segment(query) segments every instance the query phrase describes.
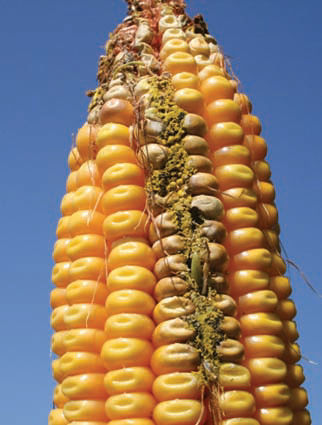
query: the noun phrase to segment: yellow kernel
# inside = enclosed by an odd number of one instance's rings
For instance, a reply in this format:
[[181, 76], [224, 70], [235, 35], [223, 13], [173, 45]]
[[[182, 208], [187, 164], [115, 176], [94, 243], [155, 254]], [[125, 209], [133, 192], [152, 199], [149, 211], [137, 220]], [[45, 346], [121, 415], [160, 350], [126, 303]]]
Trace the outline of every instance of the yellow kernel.
[[177, 74], [183, 72], [189, 72], [195, 74], [196, 74], [197, 70], [197, 67], [194, 59], [193, 56], [188, 53], [180, 52], [176, 52], [178, 53], [173, 53], [168, 56], [164, 62], [164, 68], [169, 72], [173, 74]]
[[128, 367], [110, 371], [105, 375], [104, 382], [105, 388], [108, 394], [111, 395], [119, 394], [127, 392], [150, 392], [155, 378], [150, 369], [146, 367]]
[[163, 46], [160, 52], [160, 58], [164, 61], [169, 55], [174, 53], [179, 52], [189, 53], [189, 47], [187, 43], [183, 40], [179, 38], [178, 39], [174, 38], [169, 40], [163, 45]]
[[150, 393], [131, 392], [133, 393], [125, 393], [121, 394], [113, 395], [107, 399], [105, 406], [106, 414], [108, 418], [113, 420], [120, 419], [126, 419], [130, 417], [150, 417], [152, 413], [153, 409], [155, 405], [155, 401]]
[[149, 366], [153, 348], [149, 342], [138, 338], [117, 338], [106, 341], [102, 348], [101, 355], [106, 366], [107, 370], [113, 370], [125, 367], [144, 366], [142, 367]]
[[193, 88], [183, 88], [176, 91], [174, 95], [174, 100], [177, 104], [181, 108], [188, 112], [197, 114], [202, 115], [203, 111], [203, 97], [200, 91]]
[[156, 424], [157, 425], [195, 425], [200, 417], [201, 411], [201, 404], [199, 401], [187, 399], [176, 399], [174, 400], [164, 401], [158, 404], [154, 410], [153, 414], [153, 418]]

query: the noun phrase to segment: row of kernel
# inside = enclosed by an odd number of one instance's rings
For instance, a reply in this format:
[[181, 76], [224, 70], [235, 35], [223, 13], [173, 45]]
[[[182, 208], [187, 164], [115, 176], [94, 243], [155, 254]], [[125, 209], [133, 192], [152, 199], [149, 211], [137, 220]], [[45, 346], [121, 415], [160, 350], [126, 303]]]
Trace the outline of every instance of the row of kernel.
[[[294, 412], [292, 424], [311, 424], [309, 412], [305, 409], [308, 403], [306, 391], [300, 387], [304, 380], [304, 376], [301, 366], [295, 364], [300, 358], [300, 351], [298, 346], [295, 342], [297, 336], [296, 326], [293, 320], [296, 314], [296, 309], [293, 301], [288, 299], [291, 292], [291, 288], [288, 279], [282, 276], [286, 270], [286, 266], [280, 255], [278, 220], [276, 205], [274, 204], [275, 192], [274, 187], [270, 179], [271, 174], [269, 166], [265, 161], [266, 149], [265, 141], [260, 136], [261, 126], [257, 117], [251, 115], [249, 107], [243, 115], [244, 128], [245, 132], [245, 144], [249, 146], [252, 158], [252, 165], [255, 175], [255, 189], [257, 193], [259, 201], [258, 205], [259, 223], [265, 234], [269, 248], [274, 256], [275, 260], [272, 265], [271, 272], [271, 287], [278, 297], [278, 303], [276, 311], [283, 324], [283, 329], [282, 338], [286, 346], [282, 359], [287, 363], [287, 371], [286, 382], [290, 388], [290, 393], [288, 405]], [[243, 101], [249, 103], [244, 94]]]
[[[153, 393], [158, 403], [154, 411], [154, 418], [157, 424], [174, 424], [178, 421], [188, 424], [196, 423], [201, 414], [200, 391], [198, 380], [192, 372], [196, 370], [200, 361], [198, 351], [185, 342], [192, 336], [193, 332], [180, 317], [193, 312], [194, 307], [191, 301], [187, 298], [182, 297], [187, 288], [186, 282], [178, 276], [174, 276], [179, 272], [186, 269], [184, 256], [180, 254], [185, 243], [185, 239], [177, 233], [177, 228], [171, 213], [164, 211], [157, 215], [154, 221], [156, 226], [152, 224], [150, 230], [150, 239], [152, 243], [152, 247], [158, 259], [154, 269], [155, 274], [158, 280], [154, 293], [158, 303], [154, 310], [153, 316], [157, 326], [153, 334], [153, 341], [156, 348], [151, 361], [152, 369], [157, 376], [153, 386]], [[164, 15], [160, 22], [159, 28], [163, 35], [163, 46], [175, 44], [175, 39], [171, 39], [171, 34], [175, 33], [184, 34], [175, 15]], [[207, 171], [209, 165], [206, 158], [201, 155], [190, 155], [189, 160], [198, 164], [202, 171]], [[167, 52], [164, 47], [161, 51], [161, 58], [166, 59]], [[190, 73], [190, 78], [195, 78]], [[160, 164], [161, 170], [164, 164]], [[150, 149], [148, 144], [146, 150]]]
[[[232, 235], [239, 227], [238, 218], [244, 215], [249, 216], [249, 212], [243, 210], [247, 205], [242, 198], [249, 198], [253, 194], [249, 190], [252, 184], [253, 174], [249, 166], [249, 152], [241, 146], [243, 136], [243, 132], [239, 124], [241, 112], [238, 106], [233, 100], [235, 88], [222, 74], [216, 67], [207, 66], [199, 74], [202, 81], [201, 89], [205, 97], [206, 107], [205, 115], [210, 128], [208, 135], [208, 139], [211, 150], [211, 156], [215, 169], [215, 175], [218, 181], [221, 198], [224, 204], [226, 211], [224, 223], [228, 232], [225, 244], [228, 253], [231, 257], [230, 264], [234, 261], [236, 253], [245, 249], [250, 248], [244, 240], [239, 241], [239, 235], [236, 235], [236, 240], [245, 246], [232, 246], [231, 239]], [[255, 400], [251, 393], [251, 376], [246, 366], [226, 363], [223, 367], [221, 377], [229, 388], [229, 379], [231, 374], [231, 390], [227, 392], [227, 401], [224, 413], [227, 418], [237, 418], [242, 423], [259, 424], [256, 420], [252, 418], [255, 411]], [[228, 274], [231, 274], [231, 266]], [[232, 230], [232, 223], [235, 228]], [[232, 218], [227, 221], [227, 217]], [[237, 362], [243, 360], [239, 358]]]
[[[238, 410], [234, 409], [241, 400], [240, 397], [243, 396], [247, 399], [247, 393], [231, 391], [228, 390], [247, 388], [250, 384], [250, 378], [247, 369], [233, 363], [226, 363], [221, 367], [219, 375], [219, 381], [227, 391], [223, 395], [220, 406], [226, 417], [235, 417], [239, 414]], [[199, 88], [194, 85], [193, 87], [193, 80], [188, 73], [178, 73], [174, 79], [174, 85], [181, 88], [185, 83], [189, 85], [190, 90], [184, 90], [184, 88], [177, 92], [177, 101], [182, 107], [190, 112], [200, 112], [201, 110], [200, 105], [203, 99], [201, 94], [195, 89]], [[231, 340], [224, 341], [226, 348], [230, 347], [230, 351], [226, 351], [227, 354], [221, 358], [227, 362], [232, 361], [238, 361], [243, 354], [243, 350], [230, 342]], [[234, 322], [228, 322], [230, 326], [225, 329], [227, 333], [232, 324], [236, 326]], [[208, 67], [207, 68], [218, 71], [217, 67]], [[232, 337], [238, 335], [238, 331], [233, 333]], [[202, 40], [200, 38], [200, 44], [202, 44]], [[206, 68], [203, 74], [207, 72]], [[229, 87], [231, 90], [231, 85]], [[233, 315], [233, 310], [231, 312]]]
[[154, 264], [154, 256], [146, 241], [147, 217], [143, 211], [145, 207], [144, 176], [143, 171], [137, 163], [135, 152], [130, 148], [129, 131], [121, 108], [118, 115], [118, 123], [111, 122], [112, 117], [105, 116], [104, 123], [97, 137], [98, 152], [96, 162], [102, 176], [102, 184], [104, 192], [102, 203], [106, 218], [103, 224], [103, 230], [108, 249], [107, 256], [107, 267], [108, 271], [107, 288], [109, 293], [105, 304], [107, 315], [105, 326], [107, 340], [102, 348], [101, 355], [107, 370], [104, 380], [104, 386], [108, 396], [105, 405], [106, 416], [110, 421], [139, 418], [146, 420], [151, 417], [155, 402], [150, 393], [154, 376], [149, 367], [153, 349], [150, 341], [154, 326], [150, 317], [154, 307], [154, 301], [151, 295], [155, 281], [154, 277], [150, 270]]
[[[203, 114], [203, 97], [200, 91], [200, 81], [198, 77], [192, 73], [197, 69], [196, 62], [194, 67], [192, 58], [189, 65], [189, 54], [184, 55], [171, 55], [164, 65], [175, 74], [172, 81], [174, 86], [177, 90], [175, 94], [175, 100], [179, 106], [191, 113]], [[228, 390], [222, 395], [220, 407], [227, 417], [235, 416], [237, 412], [233, 410], [233, 406], [237, 405], [239, 401], [234, 392], [230, 390], [234, 387], [233, 376], [238, 379], [238, 374], [241, 374], [240, 380], [245, 386], [245, 380], [249, 382], [249, 374], [246, 368], [238, 366], [233, 363], [227, 363], [221, 367], [219, 374], [219, 382]], [[212, 169], [211, 163], [208, 158], [209, 166], [208, 173], [198, 173], [194, 178], [192, 190], [202, 198], [211, 198], [218, 188], [217, 181], [211, 173]], [[235, 309], [234, 303], [230, 297], [226, 296], [221, 296], [219, 302], [213, 307], [222, 308], [226, 318], [224, 325], [226, 333], [233, 338], [238, 336], [238, 324], [233, 317]], [[218, 350], [220, 353], [222, 362], [237, 361], [243, 357], [243, 349], [240, 343], [232, 339], [228, 339], [222, 343]], [[197, 149], [203, 148], [203, 140], [206, 147], [202, 153], [206, 154], [208, 149], [208, 145], [206, 141], [200, 137], [205, 134], [199, 134], [199, 136], [188, 136], [188, 146]], [[190, 42], [190, 46], [204, 46], [203, 38], [199, 37], [194, 39]], [[221, 223], [214, 221], [211, 225], [212, 230], [222, 228]], [[210, 208], [203, 213], [209, 214], [216, 209]], [[168, 41], [163, 50], [166, 57], [166, 47], [171, 47]], [[219, 236], [219, 231], [216, 235], [212, 234], [215, 238]], [[221, 242], [222, 238], [219, 239], [214, 242]], [[237, 389], [239, 384], [235, 382]], [[173, 43], [178, 44], [174, 39]], [[222, 229], [221, 236], [224, 236]], [[202, 121], [201, 116], [198, 120]], [[185, 47], [181, 42], [182, 47]]]
[[[239, 325], [233, 317], [237, 308], [232, 298], [227, 295], [219, 295], [221, 291], [225, 290], [222, 284], [215, 287], [219, 293], [214, 307], [218, 308], [223, 311], [225, 317], [223, 325], [228, 337], [218, 348], [222, 362], [227, 362], [234, 361], [238, 362], [243, 357], [243, 348], [241, 344], [233, 338], [238, 338], [238, 331]], [[176, 74], [173, 78], [173, 83], [176, 89], [175, 100], [181, 107], [187, 111], [204, 115], [209, 125], [209, 117], [207, 113], [210, 109], [208, 104], [207, 110], [204, 110], [204, 96], [200, 91], [200, 76], [184, 72]], [[217, 275], [225, 271], [225, 267], [227, 260], [227, 256], [221, 244], [225, 237], [225, 233], [223, 225], [218, 221], [209, 221], [209, 211], [201, 210], [208, 220], [206, 226], [211, 228], [211, 232], [207, 230], [206, 235], [212, 243], [209, 244], [210, 257], [214, 249], [222, 251], [222, 264], [217, 257], [213, 265], [216, 269]], [[218, 201], [218, 198], [212, 194], [218, 194], [218, 181], [212, 173], [213, 169], [210, 158], [209, 163], [209, 173], [198, 173], [192, 177], [191, 186], [190, 190], [193, 195], [201, 195], [210, 198], [210, 195]], [[197, 62], [197, 56], [204, 50], [203, 54], [206, 55], [208, 43], [200, 34], [190, 41], [189, 46], [190, 52], [194, 57], [197, 67], [204, 70], [199, 75], [203, 75], [211, 70], [218, 72], [217, 66]], [[195, 136], [188, 136], [190, 142], [196, 141]], [[207, 156], [209, 158], [208, 149], [208, 143], [203, 138], [207, 147]], [[228, 366], [221, 371], [228, 371]], [[220, 219], [222, 217], [219, 216], [214, 218]], [[225, 397], [227, 401], [228, 393]], [[229, 81], [229, 87], [232, 87]], [[219, 74], [223, 75], [223, 71]]]
[[[246, 351], [246, 357], [256, 357], [246, 362], [251, 372], [253, 385], [264, 384], [265, 380], [263, 376], [257, 376], [259, 371], [258, 362], [264, 367], [265, 359], [259, 358], [260, 354], [259, 346], [273, 347], [272, 341], [265, 334], [279, 334], [281, 322], [274, 313], [277, 303], [277, 296], [271, 291], [266, 289], [249, 293], [239, 298], [238, 303], [244, 343]], [[246, 268], [251, 268], [261, 275], [261, 280], [268, 284], [268, 274], [273, 258], [268, 250], [264, 234], [255, 224], [251, 227], [237, 227], [228, 235], [227, 242], [228, 251], [233, 254], [230, 271], [236, 286], [236, 277], [243, 272], [247, 272]], [[248, 195], [249, 199], [241, 203], [241, 207], [256, 207], [256, 197], [252, 189], [254, 175], [250, 165], [250, 155], [247, 147], [230, 145], [228, 146], [224, 146], [215, 151], [214, 159], [218, 166], [215, 173], [218, 178], [222, 190], [232, 189], [238, 185]], [[279, 405], [278, 394], [288, 390], [287, 385], [281, 385], [283, 389], [279, 387], [266, 386], [255, 389], [256, 403], [259, 408], [257, 416], [263, 422], [269, 424], [273, 423], [276, 415], [286, 416], [288, 421], [292, 419], [289, 409], [275, 409], [275, 404]], [[212, 90], [214, 95], [222, 96], [224, 85], [218, 78], [211, 77], [204, 81], [204, 88], [209, 94]], [[227, 101], [225, 115], [221, 106], [220, 116], [230, 123], [234, 117], [240, 120], [241, 110], [237, 117], [235, 105]], [[210, 133], [210, 138], [214, 143], [221, 142], [216, 133], [219, 126], [214, 119], [215, 126]], [[226, 95], [233, 99], [234, 95], [226, 84], [227, 90]], [[210, 113], [210, 119], [213, 118], [213, 109], [217, 109], [211, 104]], [[222, 161], [226, 157], [229, 163], [222, 165]], [[282, 404], [288, 402], [281, 395]], [[242, 127], [245, 131], [245, 123], [241, 120]], [[266, 383], [270, 383], [271, 377], [267, 377]], [[255, 205], [249, 205], [250, 198], [254, 198], [251, 203]], [[277, 361], [273, 357], [270, 361]], [[281, 366], [286, 366], [282, 361]], [[277, 380], [283, 379], [278, 376]]]
[[[191, 334], [182, 320], [175, 319], [179, 302], [179, 297], [172, 296], [172, 305], [160, 302], [167, 297], [167, 293], [172, 287], [175, 295], [181, 295], [176, 292], [177, 285], [173, 285], [174, 281], [183, 283], [180, 279], [166, 277], [168, 266], [159, 258], [163, 256], [163, 248], [175, 254], [182, 245], [182, 239], [175, 235], [175, 224], [171, 223], [172, 230], [165, 235], [170, 237], [163, 241], [167, 247], [161, 246], [159, 238], [160, 233], [151, 225], [150, 234], [150, 240], [153, 244], [153, 251], [159, 260], [156, 264], [154, 269], [156, 276], [160, 278], [160, 273], [165, 275], [156, 285], [154, 295], [159, 303], [154, 310], [154, 319], [158, 325], [153, 334], [153, 343], [157, 348], [152, 357], [151, 362], [152, 371], [159, 377], [154, 381], [152, 392], [158, 403], [154, 410], [153, 416], [156, 424], [171, 423], [181, 418], [189, 421], [192, 416], [193, 421], [197, 419], [200, 409], [198, 402], [193, 399], [199, 395], [199, 389], [195, 387], [196, 380], [191, 373], [184, 372], [190, 368], [186, 364], [185, 371], [180, 372], [180, 364], [184, 358], [185, 363], [189, 363], [189, 355], [186, 344], [175, 344], [179, 341], [183, 342]], [[161, 169], [166, 164], [168, 152], [167, 148], [154, 142], [156, 135], [160, 133], [163, 124], [148, 118], [145, 130], [144, 146], [140, 151], [139, 157], [149, 170]], [[150, 90], [149, 79], [145, 79], [135, 87], [135, 93], [139, 103]], [[163, 214], [157, 214], [156, 221], [163, 223]], [[190, 412], [191, 404], [186, 402], [188, 397], [192, 399], [192, 408]], [[171, 259], [176, 263], [175, 255]], [[181, 307], [179, 315], [183, 313]]]
[[[102, 207], [106, 217], [103, 224], [103, 228], [107, 249], [107, 289], [109, 293], [105, 305], [108, 317], [105, 324], [107, 340], [102, 349], [101, 355], [107, 370], [104, 380], [104, 384], [108, 397], [104, 407], [110, 424], [138, 424], [154, 425], [150, 418], [155, 404], [154, 399], [150, 393], [154, 376], [149, 367], [152, 350], [151, 337], [154, 325], [150, 317], [155, 303], [151, 295], [155, 282], [151, 269], [154, 263], [154, 256], [145, 238], [147, 229], [147, 216], [144, 212], [146, 205], [146, 197], [144, 187], [144, 173], [138, 162], [133, 148], [132, 129], [128, 127], [134, 122], [134, 110], [132, 104], [136, 82], [140, 81], [140, 75], [157, 71], [159, 66], [153, 50], [150, 45], [155, 37], [147, 15], [141, 20], [139, 12], [133, 19], [137, 29], [132, 35], [126, 26], [119, 28], [118, 39], [125, 30], [128, 46], [123, 49], [133, 50], [134, 57], [139, 56], [138, 62], [142, 62], [137, 75], [121, 71], [114, 73], [100, 104], [91, 109], [88, 121], [99, 122], [102, 126], [97, 139], [97, 151], [96, 164], [102, 177], [102, 186], [104, 193], [102, 199]], [[114, 58], [116, 69], [122, 62], [122, 52]]]
[[[68, 224], [58, 227], [58, 238], [62, 231], [67, 233], [62, 235], [71, 238], [65, 247], [64, 260], [69, 260], [68, 274], [62, 279], [61, 269], [54, 268], [53, 280], [60, 290], [64, 289], [66, 294], [66, 305], [62, 306], [64, 311], [59, 312], [55, 309], [52, 316], [52, 325], [58, 332], [54, 335], [52, 344], [54, 352], [62, 356], [53, 363], [54, 375], [60, 380], [61, 384], [56, 392], [56, 398], [65, 398], [63, 414], [66, 421], [90, 421], [94, 425], [105, 419], [104, 404], [101, 400], [106, 396], [102, 383], [105, 369], [99, 355], [101, 347], [106, 338], [103, 331], [104, 324], [106, 317], [104, 305], [107, 294], [105, 283], [104, 262], [104, 256], [105, 246], [101, 228], [103, 217], [99, 204], [102, 193], [98, 173], [93, 160], [89, 159], [92, 155], [90, 146], [94, 141], [93, 131], [85, 125], [79, 132], [77, 138], [77, 150], [73, 150], [73, 159], [78, 151], [82, 151], [82, 156], [86, 158], [82, 165], [71, 163], [75, 177], [68, 182], [74, 182], [75, 186], [68, 187], [69, 191], [63, 200], [62, 205], [63, 221]], [[61, 251], [55, 246], [54, 257], [59, 256]]]
[[[65, 403], [70, 400], [62, 393], [61, 384], [62, 379], [60, 371], [58, 369], [58, 360], [53, 360], [52, 365], [53, 373], [54, 377], [58, 383], [54, 389], [53, 402], [55, 408], [49, 414], [48, 421], [49, 425], [64, 425], [68, 423], [64, 415], [63, 410]], [[61, 226], [61, 230], [58, 226], [57, 239], [53, 252], [53, 259], [56, 264], [56, 275], [57, 273], [57, 264], [64, 263], [63, 268], [69, 267], [70, 265], [69, 258], [66, 251], [70, 241], [69, 235], [66, 226]], [[59, 307], [68, 305], [68, 302], [66, 298], [66, 288], [57, 286], [55, 289], [51, 290], [50, 297], [50, 305], [53, 310]], [[68, 164], [71, 171], [77, 170], [83, 161], [81, 159], [77, 148], [73, 148], [70, 153], [68, 159]], [[62, 201], [61, 208], [62, 215], [69, 217], [64, 219], [65, 223], [75, 209], [71, 210], [65, 195]], [[62, 355], [57, 350], [52, 342], [52, 351], [57, 355]], [[52, 338], [53, 343], [55, 338], [58, 338], [56, 333]], [[56, 279], [56, 283], [60, 284], [61, 280]], [[74, 196], [74, 190], [70, 195]], [[54, 272], [52, 276], [54, 278]]]

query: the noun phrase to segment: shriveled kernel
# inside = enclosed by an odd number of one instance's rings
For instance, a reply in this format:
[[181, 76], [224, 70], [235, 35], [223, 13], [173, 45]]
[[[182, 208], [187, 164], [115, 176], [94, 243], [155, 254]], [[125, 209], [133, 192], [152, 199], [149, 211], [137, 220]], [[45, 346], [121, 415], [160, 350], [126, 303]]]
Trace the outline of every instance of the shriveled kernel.
[[157, 278], [160, 279], [167, 277], [173, 276], [179, 272], [183, 272], [187, 270], [187, 265], [185, 261], [185, 256], [182, 254], [178, 254], [174, 255], [170, 255], [166, 257], [159, 259], [156, 263], [154, 268], [154, 272]]
[[226, 335], [227, 337], [232, 338], [238, 338], [240, 334], [241, 329], [240, 328], [240, 324], [238, 320], [232, 317], [227, 316], [223, 318], [223, 319], [220, 326], [222, 330]]
[[193, 304], [188, 298], [182, 297], [178, 297], [169, 297], [162, 300], [158, 303], [154, 310], [153, 315], [155, 322], [158, 323], [171, 319], [185, 315], [192, 314], [195, 309]]
[[190, 155], [187, 160], [187, 166], [192, 168], [196, 170], [196, 172], [207, 173], [211, 173], [213, 169], [213, 165], [210, 159], [204, 156], [200, 155]]
[[142, 164], [150, 170], [154, 170], [163, 168], [167, 160], [168, 156], [168, 149], [164, 146], [157, 144], [151, 143], [142, 147], [138, 153], [138, 157]]
[[154, 352], [151, 359], [151, 367], [153, 371], [156, 375], [160, 375], [168, 373], [177, 372], [190, 372], [196, 370], [200, 362], [199, 354], [197, 350], [191, 346], [187, 344], [176, 343], [157, 348]]
[[218, 183], [216, 178], [212, 174], [199, 172], [199, 173], [194, 174], [189, 180], [188, 184], [189, 190], [190, 191], [192, 195], [197, 195], [202, 194], [207, 195], [216, 193], [216, 192], [218, 188]]
[[184, 149], [191, 155], [206, 155], [208, 151], [208, 145], [207, 141], [203, 138], [198, 136], [189, 135], [184, 137], [182, 141]]
[[239, 342], [235, 340], [231, 339], [224, 339], [226, 340], [222, 341], [217, 349], [217, 352], [220, 359], [224, 362], [237, 362], [241, 361], [244, 355], [244, 349], [243, 345]]
[[175, 29], [180, 28], [180, 26], [177, 17], [173, 14], [167, 14], [159, 19], [159, 31], [162, 33], [169, 29]]
[[191, 113], [187, 113], [183, 121], [183, 127], [186, 132], [190, 135], [193, 135], [202, 137], [206, 134], [208, 129], [206, 121], [199, 115]]
[[162, 41], [163, 45], [169, 40], [174, 39], [178, 39], [185, 40], [186, 38], [185, 34], [183, 30], [179, 28], [170, 28], [166, 30], [165, 30], [164, 34], [163, 32]]
[[206, 41], [203, 37], [198, 36], [190, 40], [189, 45], [190, 51], [193, 56], [199, 55], [201, 54], [207, 56], [210, 54], [210, 51], [208, 43]]
[[199, 210], [206, 219], [215, 220], [222, 218], [223, 214], [223, 206], [220, 200], [214, 196], [202, 195], [194, 196], [191, 204], [191, 208]]
[[194, 336], [195, 332], [187, 323], [179, 317], [173, 319], [162, 321], [155, 329], [153, 335], [153, 343], [156, 347], [164, 345], [171, 344], [177, 342], [185, 342], [190, 339]]
[[170, 255], [175, 254], [178, 252], [183, 252], [185, 248], [185, 242], [186, 242], [185, 238], [176, 234], [161, 239], [155, 242], [152, 247], [153, 251], [155, 254], [157, 258], [165, 257], [166, 255]]
[[187, 283], [182, 279], [173, 275], [172, 277], [167, 277], [162, 279], [156, 284], [154, 292], [154, 297], [158, 302], [165, 298], [174, 296], [183, 295], [187, 291], [188, 287]]

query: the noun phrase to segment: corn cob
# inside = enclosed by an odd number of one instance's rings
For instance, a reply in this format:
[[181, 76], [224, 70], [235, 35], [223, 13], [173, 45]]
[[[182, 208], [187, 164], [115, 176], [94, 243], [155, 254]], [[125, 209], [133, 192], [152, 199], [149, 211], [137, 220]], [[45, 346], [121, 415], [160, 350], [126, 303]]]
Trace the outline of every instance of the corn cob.
[[292, 288], [284, 274], [287, 268], [280, 254], [278, 221], [269, 166], [265, 161], [266, 143], [260, 136], [261, 128], [258, 118], [251, 114], [252, 105], [246, 95], [238, 92], [238, 82], [229, 74], [224, 57], [200, 16], [192, 20], [185, 14], [183, 1], [129, 0], [129, 15], [115, 31], [106, 46], [106, 54], [100, 58], [97, 89], [88, 93], [91, 99], [87, 121], [79, 131], [68, 161], [71, 172], [67, 180], [67, 192], [61, 203], [62, 217], [58, 225], [53, 257], [55, 262], [52, 279], [56, 287], [51, 294], [51, 324], [56, 332], [52, 339], [52, 350], [58, 357], [53, 363], [53, 374], [58, 383], [53, 396], [55, 407], [49, 415], [49, 425], [193, 425], [201, 423], [227, 425], [310, 425], [306, 391], [300, 387], [304, 380], [302, 369], [297, 363], [300, 358], [299, 349], [295, 342], [298, 336], [294, 319], [296, 309], [289, 297]]

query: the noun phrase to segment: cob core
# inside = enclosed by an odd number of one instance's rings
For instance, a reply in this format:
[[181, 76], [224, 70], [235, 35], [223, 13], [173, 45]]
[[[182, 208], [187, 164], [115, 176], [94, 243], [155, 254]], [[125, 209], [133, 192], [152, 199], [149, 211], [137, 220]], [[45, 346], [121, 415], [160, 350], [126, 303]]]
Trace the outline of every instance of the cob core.
[[295, 325], [296, 307], [290, 298], [291, 286], [285, 275], [286, 267], [280, 253], [278, 218], [270, 169], [265, 159], [267, 149], [265, 140], [260, 136], [261, 126], [246, 95], [238, 92], [238, 81], [229, 72], [225, 58], [200, 15], [191, 20], [185, 13], [183, 1], [128, 0], [129, 14], [113, 33], [99, 62], [98, 89], [88, 92], [91, 99], [87, 121], [77, 134], [76, 143], [68, 158], [70, 174], [67, 180], [67, 192], [61, 203], [62, 217], [58, 224], [52, 278], [55, 288], [51, 293], [51, 325], [55, 331], [52, 340], [52, 350], [58, 357], [52, 362], [53, 374], [58, 383], [54, 392], [54, 407], [49, 416], [49, 425], [307, 425], [311, 423], [306, 392], [301, 386], [304, 380]]

